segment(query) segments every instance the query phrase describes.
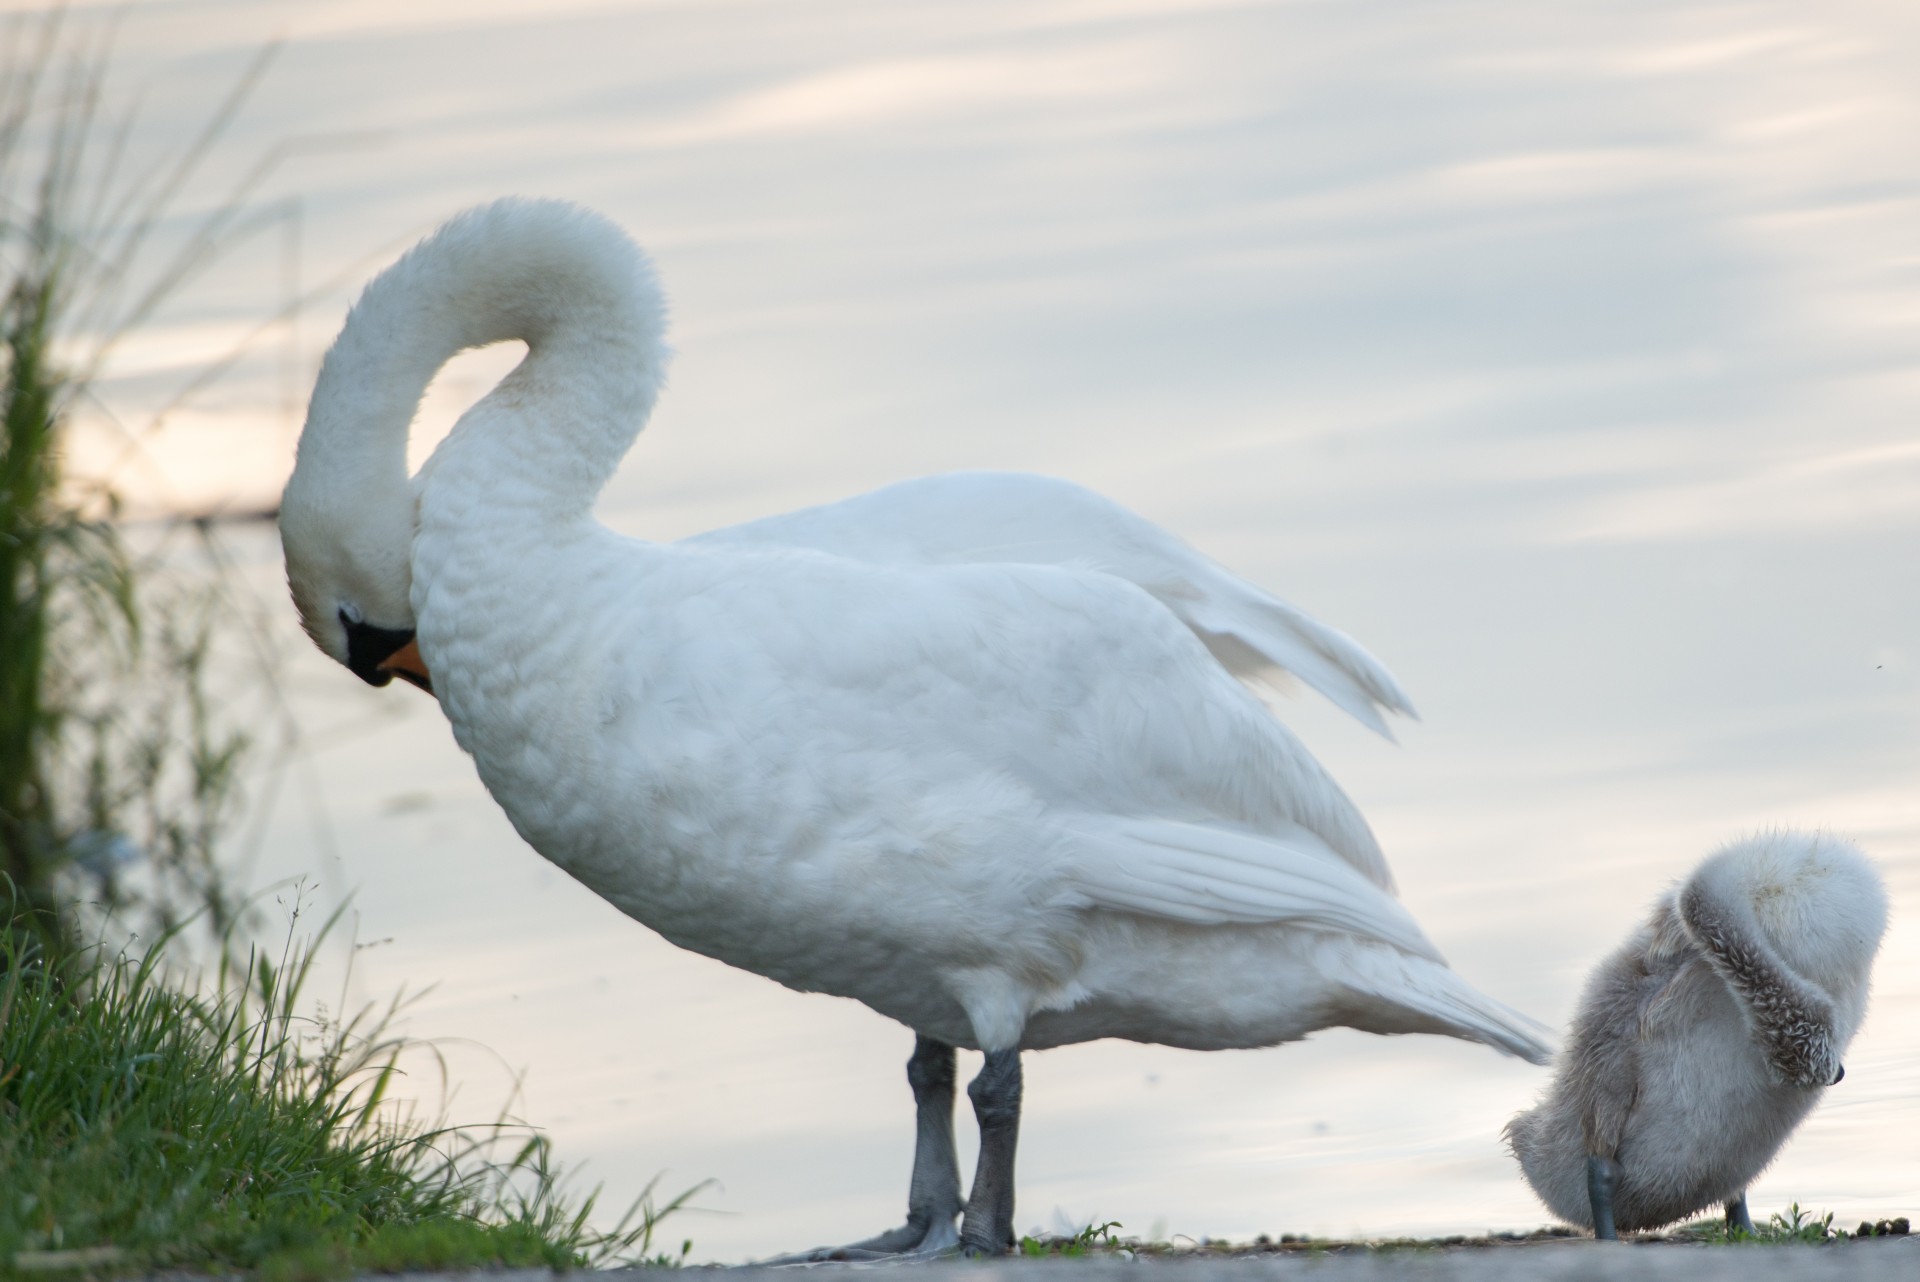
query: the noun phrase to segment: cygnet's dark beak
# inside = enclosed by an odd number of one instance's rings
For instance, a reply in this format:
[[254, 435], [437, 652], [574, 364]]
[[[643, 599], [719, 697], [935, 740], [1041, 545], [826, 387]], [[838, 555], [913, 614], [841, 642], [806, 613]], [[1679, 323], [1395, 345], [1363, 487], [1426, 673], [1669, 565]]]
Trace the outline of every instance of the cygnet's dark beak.
[[1837, 1072], [1832, 1084], [1838, 1085], [1844, 1079], [1846, 1070], [1843, 1064], [1838, 1066]]
[[348, 646], [347, 666], [356, 675], [373, 686], [382, 687], [389, 684], [395, 672], [380, 666], [414, 640], [413, 629], [390, 629], [348, 620], [343, 611], [341, 619], [346, 631]]

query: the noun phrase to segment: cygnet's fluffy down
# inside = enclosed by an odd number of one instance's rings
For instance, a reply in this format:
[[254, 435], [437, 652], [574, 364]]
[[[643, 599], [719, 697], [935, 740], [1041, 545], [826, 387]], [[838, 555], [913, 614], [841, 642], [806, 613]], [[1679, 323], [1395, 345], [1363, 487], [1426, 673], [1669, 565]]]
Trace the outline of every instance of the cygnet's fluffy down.
[[1865, 1014], [1871, 965], [1887, 923], [1887, 896], [1874, 866], [1854, 845], [1830, 835], [1780, 830], [1726, 846], [1656, 902], [1647, 921], [1590, 975], [1552, 1084], [1539, 1104], [1510, 1122], [1506, 1136], [1531, 1186], [1555, 1214], [1576, 1225], [1595, 1227], [1590, 1158], [1610, 1185], [1613, 1226], [1625, 1231], [1656, 1228], [1725, 1202], [1731, 1218], [1744, 1214], [1744, 1192], [1830, 1085], [1842, 1075], [1841, 1057]]

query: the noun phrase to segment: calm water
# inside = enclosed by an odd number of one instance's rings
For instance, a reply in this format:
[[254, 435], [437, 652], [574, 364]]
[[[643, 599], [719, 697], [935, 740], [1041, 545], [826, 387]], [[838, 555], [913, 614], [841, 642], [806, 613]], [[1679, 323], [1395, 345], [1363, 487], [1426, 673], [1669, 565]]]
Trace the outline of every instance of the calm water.
[[[250, 501], [277, 491], [310, 368], [356, 284], [406, 240], [464, 203], [510, 191], [578, 197], [615, 214], [654, 250], [675, 305], [679, 359], [664, 407], [602, 506], [617, 528], [662, 538], [955, 465], [1055, 471], [1102, 489], [1363, 640], [1400, 675], [1425, 717], [1389, 746], [1302, 695], [1287, 716], [1371, 816], [1413, 910], [1462, 974], [1550, 1023], [1564, 1020], [1582, 975], [1658, 891], [1717, 843], [1769, 823], [1823, 825], [1855, 836], [1883, 863], [1896, 900], [1872, 1013], [1839, 1087], [1753, 1191], [1761, 1213], [1793, 1200], [1847, 1217], [1913, 1211], [1920, 1198], [1920, 593], [1920, 90], [1920, 12], [1905, 4], [1193, 4], [1088, 0], [899, 4], [231, 4], [141, 5], [122, 38], [124, 81], [148, 87], [137, 146], [176, 145], [262, 38], [290, 40], [204, 184], [208, 200], [271, 144], [308, 137], [260, 195], [288, 216], [235, 253], [128, 348], [108, 393], [130, 414], [298, 291], [319, 301], [257, 342], [233, 379], [173, 417], [127, 484], [145, 502]], [[911, 1144], [905, 1032], [846, 1002], [802, 996], [672, 949], [587, 895], [519, 844], [423, 697], [366, 690], [298, 645], [281, 613], [306, 746], [277, 796], [258, 880], [301, 873], [360, 913], [353, 994], [430, 986], [409, 1027], [450, 1046], [460, 1119], [489, 1119], [520, 1074], [519, 1111], [622, 1202], [660, 1171], [669, 1190], [712, 1176], [711, 1213], [682, 1222], [699, 1258], [731, 1260], [875, 1232], [900, 1214]], [[1020, 1226], [1114, 1218], [1136, 1233], [1439, 1233], [1540, 1222], [1496, 1135], [1545, 1075], [1465, 1044], [1330, 1033], [1298, 1047], [1210, 1056], [1104, 1043], [1032, 1056], [1021, 1150]], [[512, 357], [492, 352], [450, 368], [422, 420], [428, 439]], [[267, 600], [278, 599], [271, 544], [242, 533], [238, 549]]]

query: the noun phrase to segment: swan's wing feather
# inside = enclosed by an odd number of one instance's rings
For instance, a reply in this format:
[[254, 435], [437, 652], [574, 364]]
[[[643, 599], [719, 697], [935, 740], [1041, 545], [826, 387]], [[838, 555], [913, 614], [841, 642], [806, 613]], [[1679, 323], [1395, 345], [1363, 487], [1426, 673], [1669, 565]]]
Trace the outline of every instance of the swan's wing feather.
[[[921, 640], [920, 657], [965, 668], [976, 692], [994, 708], [993, 733], [1016, 745], [1017, 772], [1034, 780], [1049, 803], [1072, 809], [1081, 797], [1099, 797], [1105, 813], [1206, 819], [1284, 840], [1306, 833], [1323, 853], [1391, 897], [1392, 876], [1362, 814], [1297, 737], [1222, 669], [1192, 635], [1138, 587], [1107, 575], [1037, 565], [949, 568], [941, 578], [985, 608], [979, 619], [1005, 643], [989, 661], [963, 625]], [[1220, 856], [1225, 847], [1199, 847]]]
[[[796, 740], [839, 725], [874, 752], [897, 751], [902, 760], [925, 762], [959, 754], [958, 770], [1007, 780], [1052, 811], [1194, 818], [1257, 833], [1308, 830], [1365, 879], [1391, 894], [1392, 877], [1364, 817], [1303, 744], [1217, 663], [1189, 630], [1139, 587], [1109, 575], [1050, 566], [1009, 564], [879, 567], [801, 547], [717, 546], [676, 562], [701, 580], [696, 596], [713, 615], [675, 661], [699, 660], [725, 690], [755, 678], [765, 683], [764, 714], [789, 718]], [[648, 618], [649, 644], [669, 644], [674, 620]]]
[[1392, 895], [1368, 879], [1307, 828], [1289, 823], [1255, 834], [1202, 824], [1153, 818], [1087, 819], [1070, 823], [1074, 889], [1086, 905], [1201, 925], [1290, 923], [1316, 927], [1386, 943], [1410, 955], [1445, 963], [1406, 908]]
[[1027, 564], [1091, 570], [1121, 578], [1144, 589], [1204, 641], [1218, 662], [1243, 681], [1271, 689], [1285, 673], [1293, 675], [1379, 733], [1393, 737], [1382, 712], [1417, 717], [1409, 699], [1386, 669], [1350, 637], [1237, 577], [1172, 534], [1109, 499], [1067, 481], [1029, 474], [969, 472], [910, 479], [861, 495], [694, 536], [688, 543], [804, 547], [879, 565]]
[[1239, 679], [1258, 687], [1277, 689], [1286, 675], [1295, 676], [1390, 741], [1394, 736], [1381, 711], [1419, 718], [1410, 700], [1386, 668], [1348, 636], [1215, 566], [1209, 587], [1190, 600], [1161, 598], [1202, 640], [1218, 661]]

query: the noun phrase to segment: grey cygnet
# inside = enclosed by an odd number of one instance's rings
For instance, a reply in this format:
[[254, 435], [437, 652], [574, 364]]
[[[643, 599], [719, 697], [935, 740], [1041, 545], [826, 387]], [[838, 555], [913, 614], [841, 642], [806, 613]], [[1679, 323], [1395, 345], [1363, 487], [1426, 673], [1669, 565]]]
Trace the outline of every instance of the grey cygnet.
[[1722, 1202], [1730, 1224], [1752, 1232], [1745, 1191], [1820, 1097], [1844, 1072], [1840, 1059], [1865, 1014], [1871, 965], [1887, 924], [1887, 899], [1879, 873], [1856, 846], [1830, 835], [1779, 830], [1726, 846], [1655, 903], [1649, 919], [1590, 975], [1552, 1083], [1539, 1105], [1511, 1120], [1505, 1133], [1528, 1181], [1553, 1213], [1604, 1238], [1670, 1223]]

